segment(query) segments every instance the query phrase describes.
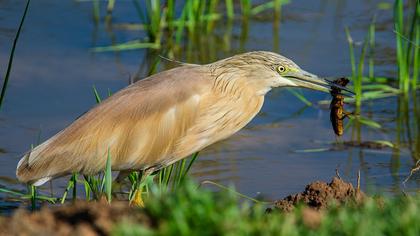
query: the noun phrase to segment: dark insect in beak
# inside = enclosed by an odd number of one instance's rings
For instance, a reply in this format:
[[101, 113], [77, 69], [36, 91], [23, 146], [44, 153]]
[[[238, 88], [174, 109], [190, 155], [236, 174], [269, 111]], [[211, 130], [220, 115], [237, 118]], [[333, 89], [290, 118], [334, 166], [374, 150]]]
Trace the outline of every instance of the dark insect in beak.
[[343, 121], [346, 117], [353, 113], [346, 112], [344, 109], [344, 96], [341, 92], [349, 82], [350, 81], [346, 78], [340, 78], [333, 81], [331, 81], [331, 88], [330, 93], [333, 99], [332, 100], [330, 104], [330, 120], [334, 131], [337, 136], [341, 136], [344, 132]]

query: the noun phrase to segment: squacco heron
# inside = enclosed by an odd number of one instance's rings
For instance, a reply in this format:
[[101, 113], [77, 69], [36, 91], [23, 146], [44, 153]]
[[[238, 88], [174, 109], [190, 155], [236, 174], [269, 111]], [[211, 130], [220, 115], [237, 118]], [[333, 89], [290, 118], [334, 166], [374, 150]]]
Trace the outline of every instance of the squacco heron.
[[112, 169], [117, 171], [128, 170], [157, 170], [186, 157], [216, 142], [227, 138], [238, 131], [253, 119], [262, 107], [266, 93], [276, 87], [299, 87], [328, 92], [331, 86], [329, 82], [303, 70], [291, 60], [272, 52], [258, 51], [237, 55], [205, 65], [187, 64], [150, 76], [123, 89], [94, 107], [63, 130], [25, 154], [17, 165], [16, 175], [20, 181], [38, 186], [54, 178], [76, 172], [88, 175], [96, 174], [105, 168], [108, 152], [112, 158]]

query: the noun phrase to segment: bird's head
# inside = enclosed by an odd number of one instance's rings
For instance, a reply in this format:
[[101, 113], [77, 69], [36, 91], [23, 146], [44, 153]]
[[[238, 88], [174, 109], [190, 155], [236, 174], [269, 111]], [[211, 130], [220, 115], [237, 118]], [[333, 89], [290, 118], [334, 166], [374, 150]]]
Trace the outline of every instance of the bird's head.
[[[277, 87], [298, 87], [321, 91], [324, 92], [329, 92], [331, 88], [331, 82], [323, 78], [317, 76], [302, 69], [295, 63], [289, 59], [276, 53], [263, 51], [256, 51], [237, 55], [218, 62], [225, 67], [235, 68], [236, 72], [240, 77], [245, 78], [254, 86], [259, 89], [257, 90], [262, 96], [272, 88]], [[345, 88], [341, 88], [347, 91]]]

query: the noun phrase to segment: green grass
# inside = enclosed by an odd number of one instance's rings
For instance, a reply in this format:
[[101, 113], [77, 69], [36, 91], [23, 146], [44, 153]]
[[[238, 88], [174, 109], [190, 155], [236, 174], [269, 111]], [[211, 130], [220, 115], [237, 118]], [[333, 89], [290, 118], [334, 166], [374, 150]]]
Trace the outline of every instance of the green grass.
[[[349, 53], [351, 65], [353, 87], [355, 94], [355, 98], [346, 98], [344, 101], [354, 103], [356, 107], [355, 113], [360, 115], [362, 102], [369, 100], [384, 98], [397, 95], [402, 94], [406, 97], [410, 89], [415, 90], [418, 88], [417, 83], [420, 66], [419, 62], [420, 14], [419, 0], [415, 0], [415, 5], [407, 8], [406, 12], [404, 12], [404, 1], [400, 0], [395, 0], [394, 5], [394, 29], [396, 40], [396, 65], [398, 73], [397, 78], [383, 78], [375, 77], [374, 67], [375, 49], [375, 28], [376, 16], [374, 16], [370, 25], [369, 24], [368, 32], [361, 44], [362, 45], [359, 54], [357, 52], [354, 41], [347, 27], [345, 31], [349, 47]], [[356, 116], [351, 118], [348, 126], [353, 123], [357, 131], [352, 133], [360, 137], [360, 125], [362, 124], [374, 128], [380, 128], [379, 124], [367, 118]], [[369, 66], [368, 76], [364, 76], [365, 59], [368, 55], [368, 68]], [[398, 87], [394, 89], [390, 84], [396, 80], [398, 83]], [[403, 99], [408, 102], [407, 98]]]
[[419, 53], [420, 15], [420, 6], [419, 0], [417, 0], [414, 7], [408, 8], [408, 12], [404, 12], [404, 0], [395, 0], [394, 7], [394, 27], [396, 38], [396, 49], [398, 73], [399, 87], [402, 92], [406, 94], [410, 88], [410, 79], [413, 90], [417, 88], [418, 75], [420, 66]]
[[3, 84], [0, 96], [0, 109], [1, 109], [5, 96], [9, 80], [10, 74], [12, 68], [15, 51], [22, 27], [26, 18], [26, 15], [29, 7], [30, 1], [31, 0], [27, 0], [23, 15], [22, 15], [19, 26], [14, 39], [11, 51], [9, 57], [8, 65], [6, 70], [6, 74], [3, 81]]
[[229, 19], [233, 19], [234, 17], [234, 11], [233, 0], [225, 0], [226, 8], [226, 14]]
[[366, 37], [363, 42], [363, 44], [360, 55], [358, 63], [356, 63], [354, 48], [354, 41], [350, 34], [349, 28], [345, 28], [347, 39], [349, 46], [349, 51], [351, 64], [352, 78], [353, 86], [355, 94], [355, 103], [357, 107], [361, 107], [362, 93], [362, 82], [366, 52], [368, 48], [369, 37], [369, 33]]
[[376, 25], [375, 27], [376, 19], [376, 15], [375, 15], [372, 20], [371, 24], [369, 26], [369, 53], [368, 57], [369, 57], [368, 61], [369, 67], [369, 78], [371, 82], [375, 82], [374, 69], [374, 63], [375, 45], [375, 35]]
[[[160, 0], [147, 0], [143, 1], [133, 0], [133, 4], [139, 18], [140, 22], [137, 27], [131, 27], [137, 29], [144, 30], [147, 34], [146, 38], [104, 46], [92, 48], [92, 51], [98, 52], [130, 50], [143, 49], [150, 49], [167, 51], [179, 48], [186, 31], [190, 36], [199, 31], [205, 31], [201, 33], [212, 33], [215, 28], [215, 21], [224, 17], [231, 19], [235, 18], [235, 12], [234, 5], [232, 0], [225, 0], [225, 13], [220, 5], [220, 0], [208, 0], [204, 1], [190, 0], [184, 1], [180, 6], [173, 0], [162, 1]], [[259, 14], [265, 11], [273, 9], [277, 16], [279, 14], [281, 5], [289, 3], [289, 0], [278, 0], [266, 1], [258, 5], [253, 5], [251, 0], [241, 0], [239, 5], [241, 10], [239, 17], [248, 19], [251, 16]], [[94, 0], [94, 14], [95, 22], [99, 21], [99, 6], [96, 5]], [[167, 41], [171, 41], [175, 38], [175, 43], [166, 43], [162, 45], [163, 40]], [[177, 15], [175, 10], [176, 4], [181, 9]]]
[[[362, 42], [362, 47], [357, 60], [356, 57], [356, 50], [354, 41], [349, 30], [346, 26], [345, 31], [349, 47], [349, 52], [351, 64], [352, 79], [355, 96], [353, 99], [346, 99], [346, 101], [355, 103], [356, 107], [361, 107], [362, 101], [387, 97], [397, 95], [401, 93], [406, 94], [410, 88], [414, 89], [418, 88], [417, 84], [420, 67], [419, 50], [420, 40], [420, 11], [419, 0], [415, 1], [415, 5], [408, 9], [408, 14], [404, 11], [403, 4], [403, 0], [395, 0], [394, 5], [394, 22], [396, 42], [396, 56], [398, 75], [397, 79], [398, 83], [398, 88], [394, 88], [388, 85], [392, 78], [385, 79], [384, 81], [374, 75], [375, 37], [375, 28], [376, 16], [374, 16], [370, 25], [369, 24], [368, 32]], [[368, 68], [369, 66], [368, 76], [364, 75], [365, 57], [368, 56]]]
[[92, 0], [92, 18], [95, 24], [95, 25], [99, 24], [100, 20], [100, 0]]
[[343, 207], [333, 206], [323, 212], [311, 223], [305, 215], [304, 207], [297, 207], [292, 213], [282, 213], [274, 211], [268, 215], [265, 211], [267, 204], [252, 204], [248, 201], [242, 202], [236, 195], [229, 191], [212, 192], [202, 188], [197, 188], [196, 184], [189, 183], [170, 193], [162, 193], [155, 189], [151, 189], [153, 197], [147, 199], [143, 210], [151, 219], [153, 226], [144, 225], [131, 221], [124, 221], [116, 225], [113, 229], [113, 235], [418, 235], [420, 231], [420, 224], [418, 224], [418, 217], [420, 213], [420, 196], [378, 197], [369, 199], [360, 205], [349, 203]]

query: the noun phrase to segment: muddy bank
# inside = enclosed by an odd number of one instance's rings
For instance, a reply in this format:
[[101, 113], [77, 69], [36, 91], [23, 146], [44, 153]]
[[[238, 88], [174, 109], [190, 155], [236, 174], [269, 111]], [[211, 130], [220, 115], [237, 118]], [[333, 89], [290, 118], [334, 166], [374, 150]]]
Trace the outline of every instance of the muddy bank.
[[326, 183], [322, 181], [317, 181], [307, 185], [304, 191], [300, 193], [287, 196], [283, 199], [276, 201], [274, 205], [276, 210], [277, 209], [288, 212], [292, 211], [294, 207], [299, 204], [303, 204], [313, 209], [318, 210], [325, 209], [330, 204], [334, 202], [336, 204], [342, 204], [350, 202], [360, 203], [365, 197], [365, 194], [359, 190], [354, 188], [352, 184], [344, 181], [338, 177], [334, 177], [330, 183]]
[[[130, 207], [127, 202], [114, 202], [110, 205], [105, 200], [97, 202], [78, 201], [73, 204], [59, 205], [51, 207], [46, 206], [35, 212], [30, 212], [23, 209], [16, 210], [13, 215], [9, 217], [0, 217], [0, 235], [109, 235], [116, 224], [123, 221], [142, 225], [153, 228], [159, 224], [159, 218], [155, 218], [148, 214], [147, 208], [145, 209]], [[333, 201], [339, 204], [351, 202], [360, 202], [365, 197], [363, 193], [354, 188], [351, 184], [344, 181], [338, 178], [333, 178], [331, 182], [327, 183], [319, 181], [308, 184], [303, 192], [288, 196], [281, 200], [276, 201], [273, 208], [287, 212], [292, 210], [298, 204], [304, 204], [309, 207], [303, 209], [302, 219], [304, 224], [310, 227], [317, 227], [322, 218], [322, 212], [318, 211], [325, 208]]]
[[131, 207], [125, 202], [116, 202], [111, 205], [104, 201], [94, 202], [78, 201], [77, 203], [54, 207], [44, 207], [40, 210], [33, 213], [23, 209], [19, 209], [10, 217], [4, 217], [0, 218], [0, 235], [84, 235], [88, 236], [93, 235], [109, 235], [115, 223], [120, 222], [124, 220], [143, 224], [150, 225], [150, 220], [141, 210]]

